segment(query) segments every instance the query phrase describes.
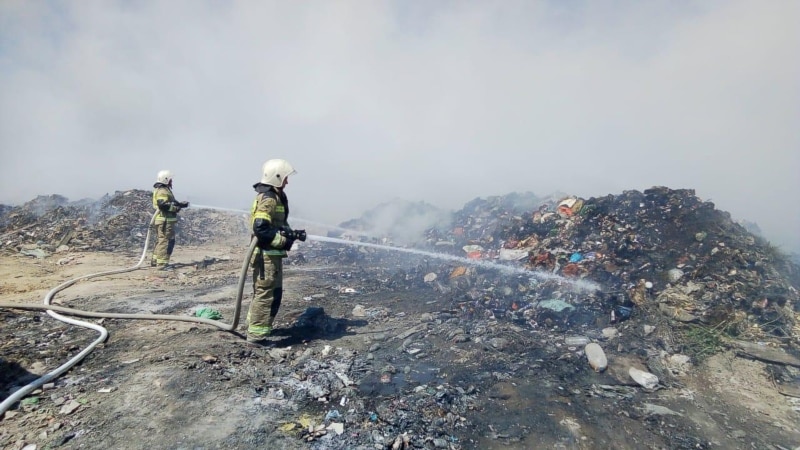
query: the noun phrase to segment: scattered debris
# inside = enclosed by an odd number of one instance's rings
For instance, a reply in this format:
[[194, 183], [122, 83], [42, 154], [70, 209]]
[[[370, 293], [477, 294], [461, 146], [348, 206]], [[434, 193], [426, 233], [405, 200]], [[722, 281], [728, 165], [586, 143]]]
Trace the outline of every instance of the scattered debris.
[[[797, 357], [798, 269], [765, 243], [690, 191], [658, 188], [588, 199], [572, 196], [544, 199], [524, 194], [473, 200], [446, 220], [426, 225], [414, 247], [449, 256], [445, 258], [387, 252], [381, 249], [307, 241], [300, 247], [305, 258], [291, 263], [301, 267], [308, 261], [337, 269], [320, 273], [314, 290], [303, 293], [302, 306], [291, 317], [291, 336], [275, 333], [273, 347], [243, 351], [204, 347], [200, 352], [143, 357], [143, 362], [172, 357], [183, 371], [225, 384], [227, 390], [247, 385], [246, 407], [282, 411], [276, 432], [312, 448], [472, 448], [478, 444], [462, 440], [483, 430], [486, 438], [519, 443], [531, 429], [491, 429], [482, 413], [512, 400], [522, 404], [529, 399], [579, 409], [585, 400], [604, 403], [618, 418], [642, 417], [664, 448], [709, 448], [683, 427], [675, 434], [672, 422], [685, 414], [653, 403], [653, 390], [680, 386], [704, 352], [715, 353], [731, 345], [737, 354], [784, 367], [786, 381], [796, 379]], [[77, 252], [140, 249], [151, 207], [148, 191], [128, 191], [93, 202], [70, 202], [57, 196], [45, 197], [22, 206], [3, 210], [1, 251], [12, 256], [41, 249], [43, 261], [68, 261]], [[217, 236], [246, 234], [246, 221], [237, 215], [190, 209], [180, 216], [184, 242], [202, 243]], [[338, 234], [341, 238], [383, 245], [410, 241], [393, 230], [369, 230], [378, 221], [364, 219], [341, 225], [374, 232], [364, 236]], [[361, 353], [334, 339], [351, 332], [357, 322], [368, 322], [372, 327]], [[59, 383], [58, 396], [49, 400], [63, 415], [88, 412]], [[552, 423], [577, 440], [584, 431], [580, 418], [562, 418]], [[192, 393], [165, 377], [148, 385], [191, 397]], [[424, 313], [404, 306], [409, 298], [424, 306]], [[337, 302], [344, 303], [339, 318], [328, 315]], [[49, 225], [39, 224], [37, 214], [48, 210]], [[537, 380], [529, 393], [518, 381]], [[57, 439], [75, 439], [79, 430], [72, 430]], [[588, 442], [578, 446], [604, 446], [609, 442]], [[324, 298], [325, 309], [308, 304]], [[315, 337], [328, 341], [312, 346]], [[47, 339], [58, 341], [61, 331]], [[526, 406], [528, 415], [539, 409]]]
[[[0, 208], [0, 252], [16, 252], [38, 258], [48, 258], [53, 253], [95, 251], [136, 251], [141, 248], [153, 210], [151, 192], [144, 190], [129, 190], [107, 195], [95, 201], [87, 199], [73, 202], [62, 196], [56, 195], [40, 196], [20, 206]], [[194, 209], [190, 207], [181, 213], [176, 238], [180, 243], [199, 245], [224, 236], [240, 236], [247, 232], [246, 218], [241, 214], [205, 209]]]

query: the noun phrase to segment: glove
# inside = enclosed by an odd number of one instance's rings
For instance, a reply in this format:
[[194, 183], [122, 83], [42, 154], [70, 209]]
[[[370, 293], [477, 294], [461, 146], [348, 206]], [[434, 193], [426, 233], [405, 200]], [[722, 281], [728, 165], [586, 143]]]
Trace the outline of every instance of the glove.
[[292, 230], [282, 228], [279, 231], [281, 235], [285, 238], [285, 242], [282, 249], [287, 251], [291, 250], [291, 248], [295, 240], [294, 234]]
[[281, 228], [280, 231], [282, 235], [288, 239], [295, 240], [299, 240], [303, 242], [307, 239], [307, 234], [305, 230], [293, 230], [286, 228]]
[[190, 205], [188, 201], [186, 202], [177, 202], [178, 206], [182, 208], [186, 208]]

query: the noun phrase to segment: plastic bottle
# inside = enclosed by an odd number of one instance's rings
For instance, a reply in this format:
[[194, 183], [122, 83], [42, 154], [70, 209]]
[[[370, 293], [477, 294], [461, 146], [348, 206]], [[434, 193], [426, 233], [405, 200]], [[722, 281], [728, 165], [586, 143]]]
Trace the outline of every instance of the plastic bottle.
[[590, 342], [590, 338], [583, 336], [569, 336], [565, 338], [565, 345], [570, 346], [584, 346]]

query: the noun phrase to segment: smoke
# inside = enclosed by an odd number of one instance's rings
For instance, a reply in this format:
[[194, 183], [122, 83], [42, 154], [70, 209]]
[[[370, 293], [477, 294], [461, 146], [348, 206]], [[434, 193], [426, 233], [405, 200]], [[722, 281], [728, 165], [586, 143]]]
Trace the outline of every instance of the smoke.
[[69, 205], [69, 199], [60, 195], [40, 195], [24, 204], [23, 209], [37, 217], [40, 217], [58, 207]]
[[0, 10], [0, 203], [20, 204], [42, 194], [95, 198], [121, 189], [150, 189], [159, 169], [173, 169], [176, 195], [181, 200], [248, 210], [262, 163], [269, 158], [288, 158], [298, 171], [288, 189], [293, 215], [324, 223], [340, 223], [394, 197], [456, 211], [473, 198], [529, 191], [544, 194], [558, 190], [585, 198], [661, 186], [691, 188], [736, 218], [756, 222], [770, 241], [800, 250], [800, 209], [786, 206], [800, 189], [800, 101], [800, 44], [796, 24], [800, 3], [794, 0], [569, 1], [423, 2], [380, 0], [365, 2], [198, 2], [189, 0], [118, 2], [4, 0]]
[[432, 228], [448, 227], [451, 220], [451, 213], [424, 202], [411, 202], [400, 199], [395, 199], [389, 202], [383, 203], [365, 212], [360, 218], [347, 221], [341, 224], [342, 228], [364, 232], [368, 234], [387, 237], [397, 244], [413, 245], [424, 241], [426, 231]]

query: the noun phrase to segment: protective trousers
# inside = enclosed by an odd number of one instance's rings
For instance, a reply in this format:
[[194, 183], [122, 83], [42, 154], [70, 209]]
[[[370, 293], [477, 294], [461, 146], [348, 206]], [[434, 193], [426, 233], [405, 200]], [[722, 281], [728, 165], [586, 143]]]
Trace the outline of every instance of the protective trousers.
[[253, 288], [254, 294], [247, 316], [248, 324], [247, 335], [250, 340], [262, 339], [271, 333], [273, 324], [282, 300], [282, 256], [272, 255], [265, 255], [258, 249], [251, 263], [253, 270]]
[[164, 222], [156, 224], [157, 238], [153, 253], [153, 260], [156, 265], [164, 265], [168, 263], [175, 244], [175, 226], [176, 222], [168, 221], [164, 221]]

